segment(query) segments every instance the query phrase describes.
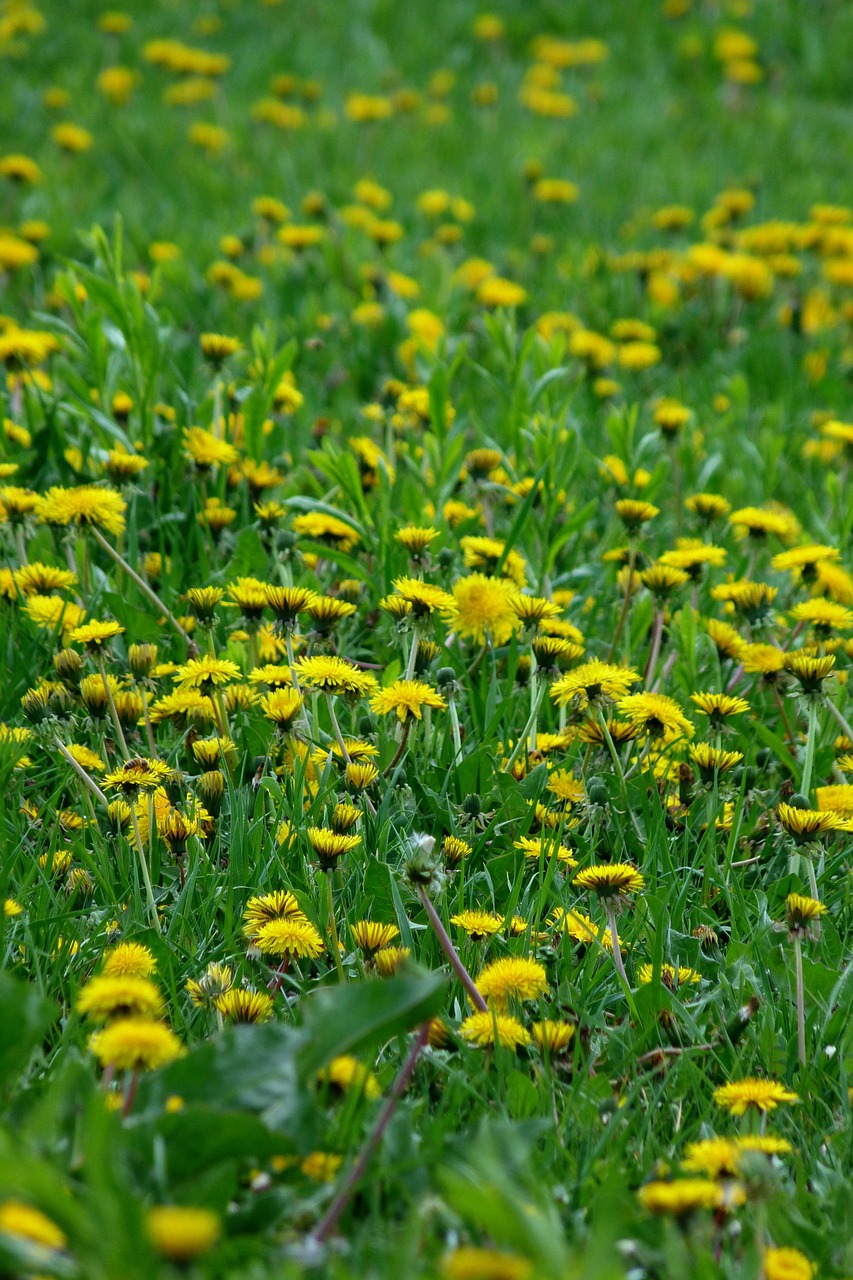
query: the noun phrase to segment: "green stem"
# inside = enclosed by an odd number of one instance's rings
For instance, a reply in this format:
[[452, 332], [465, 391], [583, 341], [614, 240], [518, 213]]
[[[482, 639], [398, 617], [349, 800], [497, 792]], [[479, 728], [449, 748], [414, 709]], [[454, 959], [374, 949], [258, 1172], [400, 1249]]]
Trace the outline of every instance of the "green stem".
[[537, 737], [537, 729], [538, 707], [537, 695], [541, 681], [536, 679], [537, 665], [535, 654], [531, 653], [530, 686], [530, 707], [528, 745], [528, 750], [531, 754], [536, 751]]
[[473, 1005], [482, 1013], [488, 1010], [486, 1002], [461, 959], [423, 885], [417, 885], [418, 896], [441, 946]]
[[454, 766], [458, 760], [462, 750], [461, 730], [456, 705], [455, 698], [452, 694], [448, 699], [448, 705], [454, 749], [454, 755], [452, 763]]
[[101, 802], [107, 809], [109, 804], [108, 799], [88, 773], [73, 757], [62, 743], [57, 740], [56, 744], [61, 754], [72, 767], [82, 782]]
[[108, 680], [102, 653], [97, 654], [97, 664], [103, 681], [110, 714], [125, 761], [131, 758], [118, 715], [113, 696]]
[[150, 912], [153, 926], [159, 934], [162, 930], [154, 896], [153, 889], [140, 831], [135, 802], [129, 804], [132, 820], [135, 841], [138, 854]]
[[[622, 607], [608, 658], [609, 663], [613, 661], [629, 610], [632, 592], [633, 575], [636, 556], [636, 548], [632, 540], [630, 545], [625, 592]], [[630, 652], [627, 657], [630, 659]]]
[[290, 671], [293, 690], [298, 693], [301, 692], [298, 676], [295, 667], [295, 662], [291, 631], [289, 628], [285, 630], [285, 641], [288, 666]]
[[539, 688], [526, 724], [514, 747], [512, 752], [502, 771], [507, 773], [511, 771], [522, 751], [527, 747], [529, 735], [537, 717], [548, 684], [544, 680], [539, 683]]
[[351, 763], [351, 759], [348, 753], [335, 712], [332, 695], [326, 695], [329, 714], [334, 736], [342, 755], [342, 759], [345, 765]]
[[144, 579], [133, 570], [130, 566], [102, 535], [97, 527], [92, 525], [90, 530], [98, 545], [121, 567], [125, 570], [136, 585], [155, 605], [164, 615], [175, 629], [187, 643], [191, 653], [197, 651], [197, 647], [187, 632]]
[[418, 652], [419, 644], [419, 637], [417, 629], [414, 629], [412, 636], [406, 671], [404, 678], [407, 681], [411, 681], [414, 675]]
[[793, 939], [794, 960], [795, 964], [796, 996], [797, 1030], [798, 1056], [801, 1064], [805, 1068], [806, 1060], [804, 998], [804, 984], [801, 940], [796, 935]]
[[615, 907], [612, 901], [606, 899], [604, 905], [612, 942], [612, 950], [614, 965], [623, 985], [630, 990], [621, 950], [617, 929], [617, 923]]
[[835, 718], [844, 733], [852, 743], [853, 741], [853, 728], [831, 700], [826, 699], [825, 704]]
[[327, 901], [328, 931], [330, 937], [339, 981], [343, 984], [346, 980], [342, 962], [334, 909], [332, 875], [331, 871], [325, 871]]
[[818, 726], [818, 701], [814, 697], [809, 700], [809, 716], [808, 731], [801, 783], [801, 792], [806, 799], [810, 801], [811, 782], [813, 770]]

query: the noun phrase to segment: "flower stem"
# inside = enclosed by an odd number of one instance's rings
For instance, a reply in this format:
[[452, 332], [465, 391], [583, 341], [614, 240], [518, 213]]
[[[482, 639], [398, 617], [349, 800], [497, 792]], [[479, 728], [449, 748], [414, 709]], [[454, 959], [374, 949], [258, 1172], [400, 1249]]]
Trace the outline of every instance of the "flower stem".
[[88, 773], [74, 758], [62, 743], [57, 740], [56, 745], [64, 758], [72, 767], [82, 782], [101, 802], [107, 809], [109, 804], [108, 799]]
[[809, 719], [806, 746], [801, 783], [801, 792], [806, 799], [810, 801], [811, 782], [813, 770], [818, 726], [818, 703], [816, 698], [811, 698], [809, 702]]
[[333, 699], [331, 695], [326, 695], [329, 714], [334, 736], [341, 753], [344, 764], [351, 764], [351, 759], [347, 750], [334, 708]]
[[135, 803], [130, 803], [130, 808], [135, 841], [138, 854], [150, 912], [153, 926], [159, 934], [162, 930], [156, 906], [151, 879], [141, 835]]
[[393, 758], [387, 767], [383, 772], [382, 776], [386, 777], [390, 776], [404, 754], [407, 744], [412, 722], [411, 718], [407, 718], [403, 726], [398, 748]]
[[662, 608], [655, 611], [650, 650], [644, 676], [644, 683], [650, 689], [654, 679], [659, 657], [662, 639], [664, 617]]
[[455, 698], [452, 694], [448, 699], [448, 705], [454, 749], [454, 755], [452, 763], [454, 766], [458, 760], [462, 750], [461, 730], [456, 705]]
[[536, 678], [537, 666], [535, 654], [531, 653], [530, 686], [530, 704], [529, 729], [527, 737], [527, 748], [529, 753], [535, 752], [537, 743], [537, 723], [539, 704], [539, 697], [542, 681]]
[[534, 725], [547, 687], [547, 681], [541, 681], [526, 724], [519, 737], [508, 760], [503, 767], [502, 772], [510, 772], [524, 749], [527, 747], [529, 736]]
[[611, 936], [614, 965], [621, 980], [625, 986], [629, 986], [618, 936], [615, 906], [611, 901], [605, 900], [605, 911]]
[[124, 559], [103, 536], [98, 528], [92, 524], [90, 530], [99, 546], [120, 566], [125, 570], [137, 586], [161, 611], [174, 628], [187, 643], [190, 653], [197, 652], [197, 647], [187, 632], [144, 579], [130, 567]]
[[428, 1041], [430, 1023], [426, 1022], [421, 1027], [415, 1040], [368, 1137], [355, 1163], [350, 1170], [321, 1221], [312, 1234], [313, 1242], [323, 1243], [334, 1229], [351, 1199], [355, 1188], [361, 1179], [394, 1113], [398, 1102], [409, 1082], [421, 1053]]
[[157, 751], [150, 718], [147, 692], [144, 687], [139, 690], [142, 700], [144, 722], [150, 757], [153, 759], [158, 759]]
[[598, 705], [597, 709], [601, 728], [616, 774], [622, 800], [626, 814], [638, 838], [642, 840], [642, 834], [638, 827], [635, 816], [631, 810], [629, 800], [625, 775], [619, 755], [610, 733], [602, 707]]
[[629, 609], [631, 599], [636, 551], [636, 547], [632, 539], [630, 546], [627, 570], [625, 592], [620, 614], [608, 657], [609, 662], [613, 661], [625, 623]]
[[405, 681], [411, 681], [414, 675], [418, 652], [419, 644], [419, 636], [416, 628], [413, 632], [409, 652], [406, 673], [404, 677]]
[[844, 733], [852, 743], [853, 741], [853, 728], [831, 700], [827, 698], [825, 701], [826, 706], [833, 715]]
[[801, 1065], [805, 1067], [806, 1063], [804, 996], [804, 986], [801, 939], [795, 935], [793, 939], [793, 944], [795, 967], [796, 995], [797, 1030], [798, 1055]]
[[288, 666], [290, 671], [293, 690], [299, 694], [301, 691], [297, 673], [295, 667], [295, 661], [291, 631], [288, 626], [285, 630], [285, 641]]
[[[810, 896], [815, 900], [819, 900], [819, 892], [815, 867], [813, 857], [810, 853], [805, 853], [804, 858], [806, 865], [810, 889], [809, 887]], [[820, 940], [821, 930], [821, 923], [819, 917], [813, 921], [811, 929], [812, 936], [815, 941]]]
[[97, 655], [97, 664], [103, 681], [110, 714], [125, 761], [131, 758], [118, 715], [112, 691], [109, 684], [102, 654]]
[[474, 1006], [481, 1012], [487, 1011], [488, 1006], [467, 970], [423, 886], [417, 885], [418, 896], [442, 948]]
[[327, 906], [327, 926], [331, 941], [339, 982], [344, 983], [346, 979], [342, 963], [334, 909], [332, 875], [331, 871], [325, 871]]

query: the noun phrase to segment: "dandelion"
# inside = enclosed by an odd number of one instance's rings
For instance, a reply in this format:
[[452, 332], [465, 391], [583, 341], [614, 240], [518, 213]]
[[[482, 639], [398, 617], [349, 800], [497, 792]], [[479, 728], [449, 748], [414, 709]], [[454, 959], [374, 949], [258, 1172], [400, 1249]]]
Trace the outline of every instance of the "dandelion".
[[763, 1258], [763, 1270], [767, 1280], [812, 1280], [817, 1271], [817, 1266], [797, 1249], [784, 1247], [766, 1249]]
[[123, 977], [149, 978], [157, 969], [155, 957], [149, 948], [140, 943], [122, 942], [105, 953], [102, 971], [105, 976]]
[[280, 957], [291, 957], [313, 959], [319, 957], [324, 949], [322, 938], [314, 927], [306, 919], [282, 917], [260, 925], [252, 939], [262, 954]]
[[621, 716], [641, 732], [646, 733], [651, 737], [669, 743], [685, 738], [692, 738], [694, 729], [677, 703], [666, 695], [646, 692], [619, 698], [615, 704]]
[[22, 1242], [41, 1247], [50, 1250], [61, 1250], [67, 1246], [67, 1236], [56, 1223], [35, 1207], [15, 1199], [8, 1199], [0, 1202], [0, 1233]]
[[340, 1095], [352, 1092], [370, 1100], [381, 1097], [381, 1089], [374, 1073], [351, 1055], [342, 1055], [335, 1058], [317, 1074], [316, 1080], [319, 1086], [329, 1088], [330, 1092]]
[[476, 1046], [490, 1048], [497, 1044], [505, 1048], [515, 1050], [530, 1043], [530, 1034], [517, 1019], [503, 1013], [488, 1010], [471, 1015], [463, 1021], [460, 1027], [460, 1034], [463, 1039]]
[[[662, 985], [671, 990], [687, 985], [694, 985], [700, 983], [702, 975], [697, 971], [685, 966], [678, 966], [678, 968], [667, 963], [662, 963], [660, 970], [660, 978]], [[639, 966], [636, 974], [641, 985], [648, 985], [654, 981], [654, 966], [648, 963]]]
[[[726, 1194], [721, 1186], [714, 1181], [698, 1178], [682, 1178], [670, 1182], [662, 1181], [650, 1182], [641, 1187], [637, 1194], [641, 1207], [654, 1214], [671, 1216], [681, 1219], [693, 1214], [700, 1210], [716, 1210], [726, 1205]], [[739, 1198], [743, 1202], [742, 1192]]]
[[265, 993], [253, 991], [245, 988], [233, 988], [214, 997], [212, 1003], [217, 1012], [221, 1014], [226, 1021], [231, 1023], [256, 1024], [268, 1021], [272, 1015], [273, 1007], [273, 998]]
[[120, 1019], [91, 1037], [89, 1046], [103, 1068], [113, 1066], [117, 1071], [134, 1070], [154, 1070], [167, 1064], [183, 1054], [184, 1050], [179, 1039], [165, 1024], [144, 1018], [135, 1017]]
[[447, 708], [447, 700], [424, 682], [412, 680], [398, 680], [373, 695], [369, 704], [372, 711], [381, 715], [395, 713], [402, 724], [407, 723], [410, 718], [422, 719], [424, 708], [443, 710]]
[[77, 995], [76, 1008], [80, 1014], [97, 1022], [106, 1022], [116, 1018], [133, 1017], [152, 1019], [159, 1017], [163, 1011], [163, 1001], [159, 990], [148, 978], [130, 975], [111, 975], [107, 973], [90, 979]]
[[511, 1000], [522, 1002], [537, 999], [546, 993], [548, 988], [545, 968], [538, 962], [521, 957], [507, 957], [495, 961], [484, 967], [476, 981], [478, 989], [484, 998], [493, 1002], [494, 1006], [501, 1010], [507, 1009]]
[[183, 1263], [208, 1252], [216, 1243], [221, 1233], [220, 1219], [216, 1213], [203, 1207], [184, 1207], [168, 1205], [149, 1208], [146, 1218], [146, 1229], [149, 1239], [158, 1253], [174, 1262]]
[[446, 613], [448, 623], [462, 638], [471, 639], [484, 646], [489, 641], [496, 645], [504, 644], [514, 632], [521, 628], [521, 622], [513, 606], [519, 591], [514, 583], [504, 578], [489, 577], [481, 573], [474, 573], [457, 580], [453, 587], [453, 606]]
[[628, 864], [604, 864], [587, 868], [576, 874], [573, 882], [577, 887], [594, 893], [603, 902], [609, 927], [614, 963], [623, 984], [628, 985], [616, 927], [616, 912], [629, 902], [631, 894], [641, 891], [644, 887], [644, 878], [636, 869]]
[[719, 1087], [713, 1093], [714, 1102], [736, 1116], [744, 1115], [751, 1106], [763, 1114], [775, 1110], [779, 1105], [799, 1102], [799, 1097], [777, 1081], [767, 1078], [748, 1077]]
[[486, 912], [475, 910], [467, 910], [451, 916], [450, 923], [459, 927], [469, 936], [474, 939], [480, 941], [487, 939], [500, 931], [504, 924], [504, 918]]
[[315, 688], [332, 695], [355, 698], [368, 696], [377, 691], [378, 687], [374, 677], [358, 668], [355, 664], [345, 659], [332, 656], [303, 657], [296, 662], [295, 667], [300, 682], [311, 688]]
[[[534, 1264], [523, 1256], [491, 1248], [483, 1248], [468, 1245], [457, 1247], [441, 1261], [441, 1274], [445, 1280], [530, 1280], [534, 1270]], [[798, 1276], [790, 1280], [801, 1280]]]

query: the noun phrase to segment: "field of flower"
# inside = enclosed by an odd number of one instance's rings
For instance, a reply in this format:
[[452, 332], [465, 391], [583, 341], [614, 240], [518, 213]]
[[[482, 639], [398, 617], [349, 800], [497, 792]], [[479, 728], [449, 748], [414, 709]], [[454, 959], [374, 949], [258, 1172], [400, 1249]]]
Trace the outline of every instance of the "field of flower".
[[850, 170], [852, 7], [841, 0], [502, 1], [487, 13], [472, 0], [150, 0], [110, 11], [102, 0], [0, 0], [0, 363], [0, 785], [0, 1277], [389, 1280], [850, 1280], [853, 1230], [853, 550], [853, 191]]

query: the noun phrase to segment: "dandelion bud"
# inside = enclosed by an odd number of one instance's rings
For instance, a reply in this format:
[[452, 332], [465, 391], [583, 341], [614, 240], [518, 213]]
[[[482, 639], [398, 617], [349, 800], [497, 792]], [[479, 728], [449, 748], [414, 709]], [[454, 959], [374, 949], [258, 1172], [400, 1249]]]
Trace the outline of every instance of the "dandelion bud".
[[403, 864], [403, 875], [412, 887], [424, 889], [429, 896], [433, 896], [440, 891], [443, 881], [443, 872], [435, 852], [435, 839], [427, 834], [413, 833], [409, 841], [409, 849]]
[[602, 778], [598, 777], [592, 777], [587, 784], [587, 798], [590, 805], [594, 805], [600, 807], [606, 807], [609, 803], [609, 794], [606, 786]]
[[456, 674], [454, 668], [445, 666], [440, 668], [436, 674], [436, 680], [437, 686], [441, 689], [445, 689], [449, 692], [451, 691], [450, 686], [456, 685]]
[[482, 810], [481, 800], [479, 796], [473, 793], [468, 795], [463, 799], [461, 807], [464, 813], [471, 818], [478, 818]]
[[132, 813], [128, 804], [123, 800], [117, 800], [110, 803], [108, 807], [108, 821], [111, 829], [115, 834], [120, 834], [128, 829], [132, 820]]
[[85, 664], [85, 656], [80, 652], [66, 648], [55, 654], [53, 659], [55, 670], [58, 677], [68, 688], [76, 688], [79, 683]]
[[197, 785], [205, 806], [215, 816], [219, 812], [224, 794], [225, 786], [225, 780], [223, 774], [217, 770], [209, 770], [200, 775]]
[[811, 809], [811, 804], [807, 797], [806, 797], [800, 793], [793, 793], [788, 802], [790, 807], [800, 809], [807, 810]]
[[142, 643], [144, 644], [130, 644], [128, 651], [128, 661], [131, 672], [138, 680], [149, 676], [157, 660], [158, 646], [154, 644]]
[[50, 691], [43, 688], [29, 689], [21, 698], [21, 706], [24, 717], [33, 725], [41, 724], [49, 716]]

